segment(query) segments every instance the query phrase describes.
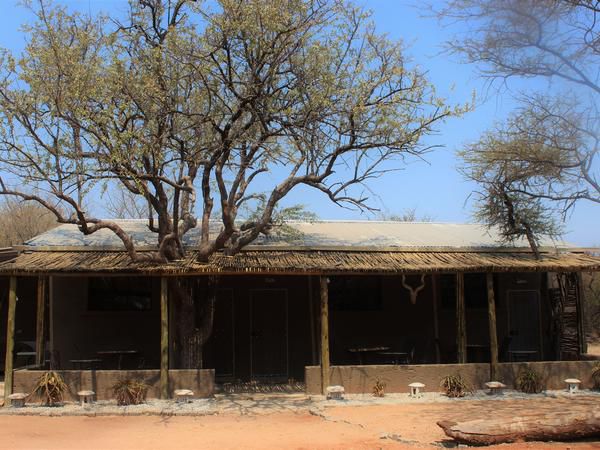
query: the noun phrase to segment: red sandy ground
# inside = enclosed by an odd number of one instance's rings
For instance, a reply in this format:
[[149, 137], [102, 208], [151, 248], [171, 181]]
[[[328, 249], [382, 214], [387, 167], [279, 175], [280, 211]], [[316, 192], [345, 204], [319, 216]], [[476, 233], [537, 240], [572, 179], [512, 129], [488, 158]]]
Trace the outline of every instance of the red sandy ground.
[[[447, 439], [434, 422], [446, 418], [479, 417], [530, 413], [540, 408], [565, 407], [562, 402], [543, 400], [474, 401], [455, 403], [382, 405], [328, 408], [322, 417], [312, 415], [307, 412], [252, 415], [223, 414], [215, 416], [193, 417], [167, 417], [145, 416], [115, 417], [66, 417], [0, 416], [0, 449], [131, 449], [140, 450], [161, 448], [188, 449], [238, 449], [242, 448], [273, 449], [361, 449], [429, 448]], [[512, 450], [518, 448], [538, 449], [549, 448], [553, 450], [571, 448], [578, 450], [600, 447], [600, 442], [577, 443], [526, 443], [496, 446], [496, 449]], [[381, 439], [383, 433], [403, 440]]]

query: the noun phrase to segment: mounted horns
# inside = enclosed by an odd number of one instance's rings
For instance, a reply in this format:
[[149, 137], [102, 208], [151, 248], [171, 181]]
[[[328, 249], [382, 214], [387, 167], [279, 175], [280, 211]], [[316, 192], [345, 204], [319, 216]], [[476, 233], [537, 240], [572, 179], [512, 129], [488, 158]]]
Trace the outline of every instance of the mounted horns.
[[425, 286], [425, 274], [422, 274], [421, 277], [420, 285], [414, 288], [407, 284], [405, 274], [402, 274], [402, 286], [410, 292], [410, 296], [411, 304], [416, 304], [417, 297], [419, 293]]

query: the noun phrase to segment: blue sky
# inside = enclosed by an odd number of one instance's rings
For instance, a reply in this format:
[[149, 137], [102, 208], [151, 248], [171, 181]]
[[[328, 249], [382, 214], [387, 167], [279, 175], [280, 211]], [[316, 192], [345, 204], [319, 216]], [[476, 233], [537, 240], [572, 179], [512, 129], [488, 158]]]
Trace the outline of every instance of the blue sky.
[[[478, 78], [475, 67], [461, 64], [457, 58], [441, 53], [443, 42], [455, 33], [465, 31], [457, 27], [441, 28], [435, 18], [422, 17], [425, 12], [414, 6], [414, 0], [361, 0], [361, 4], [372, 10], [374, 20], [379, 31], [386, 33], [393, 39], [402, 39], [407, 46], [407, 52], [413, 64], [426, 71], [430, 80], [435, 84], [439, 94], [447, 97], [451, 102], [462, 103], [470, 100], [474, 90], [481, 99], [487, 92], [487, 100], [479, 102], [475, 110], [461, 118], [451, 120], [440, 126], [437, 135], [428, 137], [425, 143], [433, 145], [437, 144], [445, 146], [429, 154], [425, 161], [409, 160], [404, 170], [387, 175], [370, 184], [375, 205], [387, 214], [400, 213], [407, 208], [417, 208], [418, 214], [432, 216], [439, 222], [471, 222], [472, 205], [468, 200], [469, 195], [476, 187], [463, 179], [456, 169], [459, 163], [455, 153], [464, 143], [475, 140], [487, 128], [506, 117], [515, 104], [512, 96], [524, 88], [538, 87], [534, 85], [511, 83], [504, 92], [487, 91], [484, 81]], [[580, 202], [567, 222], [565, 240], [584, 246], [600, 245], [598, 226], [600, 219], [600, 205]], [[17, 0], [0, 0], [2, 7], [0, 17], [0, 47], [18, 50], [23, 47], [24, 37], [19, 30], [20, 24], [30, 19], [29, 13], [17, 4]], [[377, 215], [366, 215], [336, 207], [321, 195], [301, 188], [292, 194], [287, 204], [302, 203], [324, 219], [376, 219]], [[127, 0], [61, 0], [57, 2], [79, 10], [93, 12], [100, 9], [118, 13], [127, 9]]]

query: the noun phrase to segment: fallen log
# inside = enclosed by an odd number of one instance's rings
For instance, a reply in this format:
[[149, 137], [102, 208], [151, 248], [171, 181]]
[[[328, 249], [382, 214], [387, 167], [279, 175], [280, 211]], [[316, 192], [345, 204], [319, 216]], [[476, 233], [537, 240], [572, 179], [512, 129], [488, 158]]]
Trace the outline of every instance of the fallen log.
[[457, 422], [445, 420], [436, 423], [442, 428], [446, 435], [461, 443], [473, 445], [488, 445], [521, 441], [550, 441], [571, 440], [594, 437], [600, 437], [600, 408], [594, 408], [586, 411], [578, 410], [571, 412], [558, 411], [551, 414], [539, 414], [534, 412], [530, 415], [513, 417], [504, 419], [479, 419], [461, 422]]

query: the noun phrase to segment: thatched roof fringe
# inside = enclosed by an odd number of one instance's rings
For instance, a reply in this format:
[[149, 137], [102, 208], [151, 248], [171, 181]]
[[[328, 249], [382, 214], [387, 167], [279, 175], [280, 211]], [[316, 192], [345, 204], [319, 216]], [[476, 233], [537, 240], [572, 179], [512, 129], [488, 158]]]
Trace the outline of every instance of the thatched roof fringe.
[[132, 273], [152, 275], [175, 275], [212, 274], [339, 274], [347, 273], [368, 274], [466, 272], [518, 272], [545, 271], [560, 272], [583, 271], [600, 271], [600, 258], [579, 253], [545, 254], [537, 261], [530, 253], [482, 252], [409, 252], [311, 251], [244, 251], [234, 257], [228, 257], [220, 253], [213, 255], [207, 264], [198, 261], [196, 252], [190, 252], [184, 260], [162, 265], [132, 263], [126, 252], [102, 251], [39, 251], [22, 253], [13, 260], [0, 263], [0, 273], [22, 275], [62, 273]]

